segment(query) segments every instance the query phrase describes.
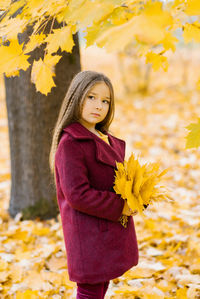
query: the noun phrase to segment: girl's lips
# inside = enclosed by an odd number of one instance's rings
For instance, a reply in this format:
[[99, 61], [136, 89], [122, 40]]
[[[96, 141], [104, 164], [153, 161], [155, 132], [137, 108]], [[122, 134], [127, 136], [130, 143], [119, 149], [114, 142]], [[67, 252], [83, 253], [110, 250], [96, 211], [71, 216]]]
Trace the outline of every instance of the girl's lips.
[[99, 116], [101, 115], [94, 113], [90, 113], [95, 116]]

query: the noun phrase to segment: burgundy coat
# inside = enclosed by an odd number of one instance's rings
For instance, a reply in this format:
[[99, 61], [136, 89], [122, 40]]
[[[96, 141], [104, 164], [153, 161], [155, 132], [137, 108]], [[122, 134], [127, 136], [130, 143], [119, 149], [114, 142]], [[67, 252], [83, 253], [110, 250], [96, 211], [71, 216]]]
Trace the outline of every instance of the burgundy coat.
[[61, 216], [67, 259], [69, 279], [76, 282], [93, 284], [113, 279], [122, 275], [132, 267], [138, 264], [139, 257], [137, 240], [136, 235], [133, 218], [129, 216], [128, 226], [125, 229], [118, 220], [122, 213], [124, 202], [120, 195], [116, 194], [112, 188], [113, 186], [116, 166], [116, 162], [123, 162], [125, 155], [125, 141], [115, 137], [105, 131], [104, 132], [108, 137], [110, 145], [82, 125], [78, 122], [75, 122], [63, 129], [62, 135], [55, 156], [56, 182], [57, 198]]

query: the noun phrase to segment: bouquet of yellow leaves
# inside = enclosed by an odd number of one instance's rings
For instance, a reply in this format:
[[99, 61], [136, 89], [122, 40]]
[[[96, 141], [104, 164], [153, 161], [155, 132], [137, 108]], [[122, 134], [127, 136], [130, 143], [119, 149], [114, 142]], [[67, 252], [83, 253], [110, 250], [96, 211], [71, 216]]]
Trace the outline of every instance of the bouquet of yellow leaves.
[[[166, 188], [157, 184], [161, 181], [161, 177], [169, 170], [166, 169], [159, 173], [159, 163], [147, 163], [143, 165], [140, 165], [139, 160], [134, 157], [133, 152], [127, 162], [125, 159], [123, 163], [116, 162], [117, 170], [115, 170], [115, 179], [113, 188], [116, 193], [121, 195], [123, 199], [127, 200], [127, 203], [132, 210], [138, 210], [139, 214], [143, 217], [145, 216], [143, 212], [144, 209], [155, 201], [171, 201], [172, 199], [168, 193]], [[126, 223], [128, 220], [128, 215], [121, 215], [120, 220], [121, 224], [126, 227]]]

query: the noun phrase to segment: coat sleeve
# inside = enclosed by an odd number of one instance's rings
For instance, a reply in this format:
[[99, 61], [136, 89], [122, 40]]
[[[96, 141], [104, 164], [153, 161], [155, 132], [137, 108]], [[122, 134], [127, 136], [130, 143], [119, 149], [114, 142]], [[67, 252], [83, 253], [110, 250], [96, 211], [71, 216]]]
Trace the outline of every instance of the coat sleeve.
[[65, 139], [61, 141], [58, 147], [55, 158], [55, 162], [56, 172], [58, 176], [59, 184], [65, 199], [71, 207], [77, 210], [87, 214], [117, 222], [121, 216], [125, 201], [121, 196], [111, 191], [105, 190], [106, 191], [97, 190], [91, 187], [88, 177], [88, 171], [85, 162], [84, 154], [81, 148], [79, 143], [74, 140]]

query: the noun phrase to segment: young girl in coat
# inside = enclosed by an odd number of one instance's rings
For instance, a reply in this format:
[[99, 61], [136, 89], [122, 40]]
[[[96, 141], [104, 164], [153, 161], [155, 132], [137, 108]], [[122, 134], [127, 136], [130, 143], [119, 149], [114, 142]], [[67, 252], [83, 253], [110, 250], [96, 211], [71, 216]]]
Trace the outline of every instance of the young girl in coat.
[[[125, 141], [112, 135], [109, 130], [114, 114], [114, 92], [110, 79], [102, 73], [87, 70], [77, 73], [72, 80], [62, 104], [56, 125], [54, 129], [50, 158], [51, 169], [54, 175], [58, 202], [61, 218], [66, 251], [69, 279], [77, 283], [77, 299], [103, 299], [109, 285], [109, 281], [122, 275], [131, 268], [139, 263], [138, 247], [134, 223], [132, 216], [137, 214], [137, 210], [132, 212], [125, 200], [118, 194], [114, 192], [113, 186], [115, 177], [116, 162], [123, 162], [125, 158]], [[127, 215], [127, 223], [122, 222], [122, 215]]]

